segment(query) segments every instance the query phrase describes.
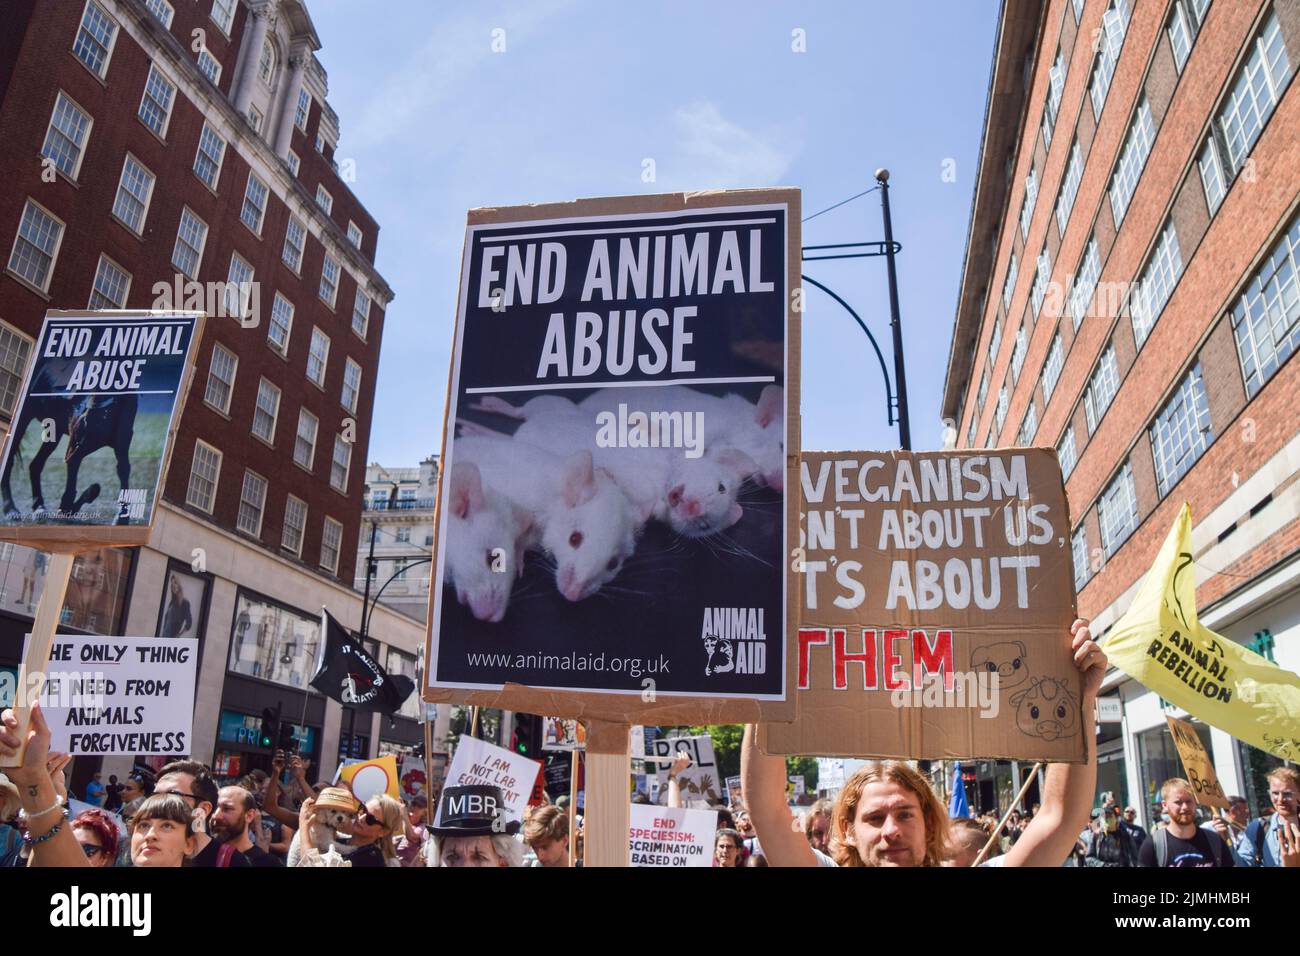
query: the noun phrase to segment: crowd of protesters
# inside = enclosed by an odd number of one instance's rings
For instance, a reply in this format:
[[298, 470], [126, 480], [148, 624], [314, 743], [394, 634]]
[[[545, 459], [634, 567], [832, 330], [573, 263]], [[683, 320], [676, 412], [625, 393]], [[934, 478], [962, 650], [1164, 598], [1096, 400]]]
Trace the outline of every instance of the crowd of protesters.
[[[32, 709], [25, 749], [21, 747], [14, 712], [0, 714], [0, 756], [23, 754], [22, 764], [0, 776], [0, 866], [263, 867], [304, 866], [403, 867], [562, 867], [583, 865], [583, 818], [569, 809], [567, 797], [529, 809], [522, 822], [503, 823], [504, 800], [495, 786], [448, 786], [440, 793], [440, 815], [419, 794], [406, 803], [384, 794], [359, 802], [347, 788], [309, 780], [310, 763], [296, 755], [276, 752], [270, 773], [256, 770], [222, 787], [205, 764], [185, 759], [163, 765], [155, 777], [136, 772], [122, 781], [96, 773], [84, 789], [89, 808], [69, 817], [65, 770], [71, 757], [50, 751], [51, 734], [38, 706]], [[716, 867], [813, 866], [905, 866], [1300, 867], [1300, 770], [1281, 766], [1267, 774], [1272, 813], [1252, 820], [1247, 800], [1231, 796], [1228, 808], [1202, 820], [1192, 784], [1179, 777], [1160, 787], [1160, 819], [1149, 833], [1135, 823], [1137, 812], [1105, 794], [1099, 807], [1089, 807], [1096, 780], [1095, 742], [1089, 740], [1087, 764], [1048, 765], [1041, 803], [1023, 812], [951, 819], [927, 779], [906, 761], [869, 762], [850, 777], [835, 800], [820, 799], [796, 817], [787, 803], [785, 758], [761, 754], [751, 725], [742, 745], [742, 799], [718, 806], [712, 863]], [[1070, 630], [1086, 711], [1092, 707], [1107, 660], [1081, 620]], [[668, 770], [667, 806], [681, 807], [680, 776], [691, 764], [682, 753]]]

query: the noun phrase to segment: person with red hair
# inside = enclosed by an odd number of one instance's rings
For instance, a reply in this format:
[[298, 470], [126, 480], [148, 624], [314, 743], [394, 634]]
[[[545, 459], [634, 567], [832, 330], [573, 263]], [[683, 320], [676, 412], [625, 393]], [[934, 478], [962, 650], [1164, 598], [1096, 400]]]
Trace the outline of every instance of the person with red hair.
[[70, 827], [77, 842], [81, 847], [89, 864], [94, 867], [111, 867], [115, 865], [119, 841], [119, 831], [111, 816], [106, 812], [97, 808], [91, 808], [80, 813], [71, 822]]

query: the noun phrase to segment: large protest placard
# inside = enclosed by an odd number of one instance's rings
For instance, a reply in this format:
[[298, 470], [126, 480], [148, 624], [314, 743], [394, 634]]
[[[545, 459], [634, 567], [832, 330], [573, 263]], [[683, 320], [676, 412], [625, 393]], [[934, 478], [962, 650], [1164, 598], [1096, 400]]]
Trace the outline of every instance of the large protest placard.
[[147, 542], [174, 433], [192, 372], [194, 350], [201, 334], [202, 314], [189, 312], [50, 312], [45, 316], [0, 461], [0, 493], [3, 499], [0, 538], [30, 545], [139, 545]]
[[[458, 743], [444, 782], [445, 786], [491, 785], [500, 788], [503, 796], [507, 822], [522, 820], [541, 768], [541, 763], [477, 738], [462, 736]], [[439, 801], [434, 826], [440, 826], [442, 809]]]
[[442, 452], [425, 697], [629, 725], [653, 713], [656, 723], [793, 718], [787, 691], [787, 636], [794, 629], [793, 574], [784, 558], [795, 532], [792, 455], [798, 447], [798, 315], [793, 303], [799, 263], [799, 191], [781, 189], [605, 199], [472, 212], [467, 230]]
[[657, 773], [661, 795], [666, 799], [668, 786], [668, 772], [672, 762], [667, 759], [685, 751], [691, 758], [691, 763], [687, 770], [677, 776], [681, 798], [684, 806], [725, 802], [724, 782], [718, 771], [711, 737], [707, 734], [698, 736], [658, 738], [651, 745], [654, 757], [660, 758], [657, 762]]
[[586, 730], [579, 721], [561, 718], [545, 717], [543, 721], [543, 733], [542, 750], [547, 751], [571, 751], [585, 749], [586, 737]]
[[41, 710], [51, 729], [51, 749], [77, 756], [138, 755], [182, 756], [193, 752], [192, 725], [198, 641], [190, 638], [174, 639], [56, 635], [40, 695]]
[[630, 808], [629, 849], [631, 866], [640, 868], [659, 867], [710, 867], [713, 863], [714, 840], [718, 816], [717, 811], [679, 808], [675, 809], [634, 803]]
[[804, 526], [796, 559], [803, 569], [796, 672], [799, 719], [795, 724], [770, 724], [761, 729], [760, 745], [770, 753], [933, 759], [978, 757], [1082, 762], [1093, 715], [1082, 716], [1079, 674], [1072, 661], [1069, 628], [1075, 616], [1068, 510], [1059, 466], [1052, 449], [935, 452], [805, 452], [802, 463], [801, 488]]
[[1201, 805], [1228, 809], [1229, 803], [1217, 776], [1211, 759], [1199, 735], [1191, 723], [1166, 715], [1166, 719], [1185, 771], [1187, 780], [1193, 785], [1196, 802]]

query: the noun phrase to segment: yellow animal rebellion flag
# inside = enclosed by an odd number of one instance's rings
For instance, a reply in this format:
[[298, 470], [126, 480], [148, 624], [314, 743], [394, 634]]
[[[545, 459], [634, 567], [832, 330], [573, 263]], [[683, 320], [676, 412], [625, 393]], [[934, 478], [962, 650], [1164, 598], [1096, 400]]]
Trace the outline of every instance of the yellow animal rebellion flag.
[[1300, 677], [1201, 625], [1196, 610], [1190, 507], [1185, 503], [1155, 562], [1130, 607], [1105, 640], [1104, 647], [1111, 663], [1157, 694], [1201, 720], [1255, 746], [1288, 760], [1300, 760]]

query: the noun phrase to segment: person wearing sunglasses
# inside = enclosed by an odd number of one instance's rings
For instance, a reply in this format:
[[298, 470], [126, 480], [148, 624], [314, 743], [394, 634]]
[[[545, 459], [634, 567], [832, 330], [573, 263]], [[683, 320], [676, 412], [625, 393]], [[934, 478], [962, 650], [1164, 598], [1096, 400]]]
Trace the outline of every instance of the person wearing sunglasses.
[[70, 827], [90, 866], [99, 868], [114, 867], [119, 845], [119, 832], [117, 826], [107, 812], [92, 807], [78, 814], [71, 822]]
[[[358, 808], [352, 821], [350, 834], [344, 834], [346, 841], [337, 847], [353, 867], [400, 867], [401, 863], [396, 854], [395, 837], [404, 832], [404, 810], [401, 802], [384, 793], [372, 797]], [[300, 826], [291, 846], [288, 866], [298, 865], [304, 848], [314, 847], [317, 812], [317, 798], [308, 798], [302, 805], [299, 818]], [[318, 799], [330, 800], [333, 788], [327, 788]]]

